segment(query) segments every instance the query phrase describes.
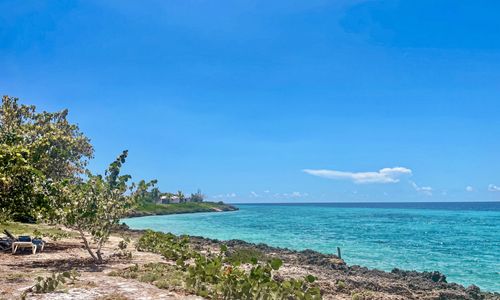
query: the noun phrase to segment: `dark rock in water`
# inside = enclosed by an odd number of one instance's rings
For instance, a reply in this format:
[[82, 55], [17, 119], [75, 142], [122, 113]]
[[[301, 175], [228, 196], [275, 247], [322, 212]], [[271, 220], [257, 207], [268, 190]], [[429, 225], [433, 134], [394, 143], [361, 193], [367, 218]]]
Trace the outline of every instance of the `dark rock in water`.
[[478, 300], [486, 298], [483, 296], [485, 295], [481, 295], [481, 292], [479, 287], [475, 285], [472, 285], [466, 288], [466, 292], [470, 295], [472, 299]]
[[300, 257], [302, 262], [312, 265], [318, 265], [335, 269], [342, 269], [342, 267], [346, 265], [344, 261], [335, 255], [329, 255], [320, 253], [309, 249], [307, 249], [297, 253]]
[[126, 223], [122, 223], [122, 224], [117, 225], [117, 229], [120, 230], [121, 230], [125, 231], [130, 229], [130, 228]]
[[421, 277], [423, 278], [432, 280], [433, 282], [440, 283], [447, 283], [445, 275], [437, 271], [431, 272], [425, 272], [409, 271], [401, 270], [396, 268], [391, 271], [392, 274], [395, 274], [404, 277]]
[[[446, 283], [446, 276], [437, 271], [433, 271], [435, 272], [430, 273], [430, 277], [432, 281], [437, 282], [442, 282]], [[422, 273], [425, 275], [429, 272], [426, 272]]]

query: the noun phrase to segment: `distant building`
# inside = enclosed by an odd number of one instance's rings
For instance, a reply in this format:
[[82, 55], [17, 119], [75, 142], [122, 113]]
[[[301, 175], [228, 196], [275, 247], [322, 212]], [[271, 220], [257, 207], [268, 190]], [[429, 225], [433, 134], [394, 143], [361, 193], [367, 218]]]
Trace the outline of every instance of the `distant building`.
[[169, 197], [166, 195], [162, 196], [161, 196], [159, 200], [159, 203], [156, 204], [168, 204], [169, 202]]
[[159, 197], [159, 199], [157, 203], [166, 204], [172, 204], [188, 202], [192, 201], [192, 197], [190, 198], [186, 198], [181, 191], [176, 194], [168, 193], [166, 193]]
[[170, 196], [169, 203], [180, 203], [180, 198], [177, 196], [172, 196], [171, 198]]

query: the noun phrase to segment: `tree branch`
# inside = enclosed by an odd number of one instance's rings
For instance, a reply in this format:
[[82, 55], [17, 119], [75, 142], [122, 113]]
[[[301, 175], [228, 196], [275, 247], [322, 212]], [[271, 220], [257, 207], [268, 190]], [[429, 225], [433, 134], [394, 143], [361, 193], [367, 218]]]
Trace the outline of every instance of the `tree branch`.
[[95, 255], [90, 247], [90, 246], [87, 239], [86, 238], [82, 230], [80, 229], [78, 229], [79, 232], [82, 239], [84, 243], [84, 245], [86, 249], [91, 256], [94, 260], [95, 261], [99, 263], [102, 262], [102, 259], [100, 259]]

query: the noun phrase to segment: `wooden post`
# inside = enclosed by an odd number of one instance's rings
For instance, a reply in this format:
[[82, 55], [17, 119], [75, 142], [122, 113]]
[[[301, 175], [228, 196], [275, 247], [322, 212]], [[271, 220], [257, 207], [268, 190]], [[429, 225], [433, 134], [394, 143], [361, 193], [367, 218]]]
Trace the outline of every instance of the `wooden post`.
[[337, 255], [339, 258], [340, 260], [341, 258], [341, 252], [340, 247], [337, 247]]

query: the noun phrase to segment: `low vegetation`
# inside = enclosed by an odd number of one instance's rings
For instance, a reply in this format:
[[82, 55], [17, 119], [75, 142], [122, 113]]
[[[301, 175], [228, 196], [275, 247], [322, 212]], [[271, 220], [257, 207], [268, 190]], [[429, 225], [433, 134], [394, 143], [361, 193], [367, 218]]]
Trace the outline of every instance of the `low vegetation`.
[[49, 276], [45, 277], [40, 276], [36, 278], [36, 284], [30, 288], [24, 291], [22, 295], [22, 299], [25, 299], [29, 292], [40, 294], [53, 292], [63, 287], [68, 283], [73, 284], [80, 274], [74, 270], [71, 271], [68, 271], [60, 273], [53, 273]]
[[128, 213], [129, 216], [135, 216], [158, 215], [178, 214], [187, 213], [207, 212], [220, 211], [231, 211], [237, 209], [233, 206], [223, 203], [209, 202], [187, 202], [183, 203], [161, 204], [145, 203], [135, 208]]
[[362, 291], [360, 292], [353, 292], [351, 295], [352, 300], [370, 300], [374, 299], [373, 293], [372, 293], [369, 291]]
[[270, 259], [262, 252], [256, 249], [250, 248], [237, 248], [228, 250], [225, 254], [226, 254], [225, 261], [229, 263], [236, 264], [245, 264], [252, 263], [254, 259], [261, 261]]
[[151, 283], [159, 288], [171, 290], [181, 290], [185, 289], [185, 272], [170, 264], [162, 263], [149, 263], [141, 266], [135, 265], [119, 271], [113, 271], [108, 274], [110, 276], [117, 276], [125, 278], [136, 279], [142, 282]]
[[27, 235], [38, 238], [49, 238], [54, 241], [64, 238], [72, 237], [76, 237], [78, 235], [76, 233], [59, 228], [58, 227], [41, 224], [30, 224], [14, 222], [0, 222], [0, 233], [6, 230], [17, 236], [22, 235]]
[[[147, 230], [137, 243], [137, 250], [148, 251], [161, 254], [168, 260], [176, 263], [171, 265], [163, 264], [151, 264], [140, 267], [136, 265], [124, 270], [120, 273], [110, 274], [130, 278], [139, 278], [139, 280], [152, 283], [159, 287], [183, 287], [200, 296], [215, 299], [321, 299], [320, 289], [314, 284], [316, 278], [310, 274], [303, 279], [287, 279], [280, 277], [277, 273], [283, 263], [279, 258], [267, 258], [263, 260], [264, 256], [260, 253], [241, 249], [230, 251], [224, 244], [217, 253], [196, 251], [190, 247], [188, 236], [178, 237], [169, 233], [161, 233]], [[171, 274], [176, 274], [172, 278]]]

